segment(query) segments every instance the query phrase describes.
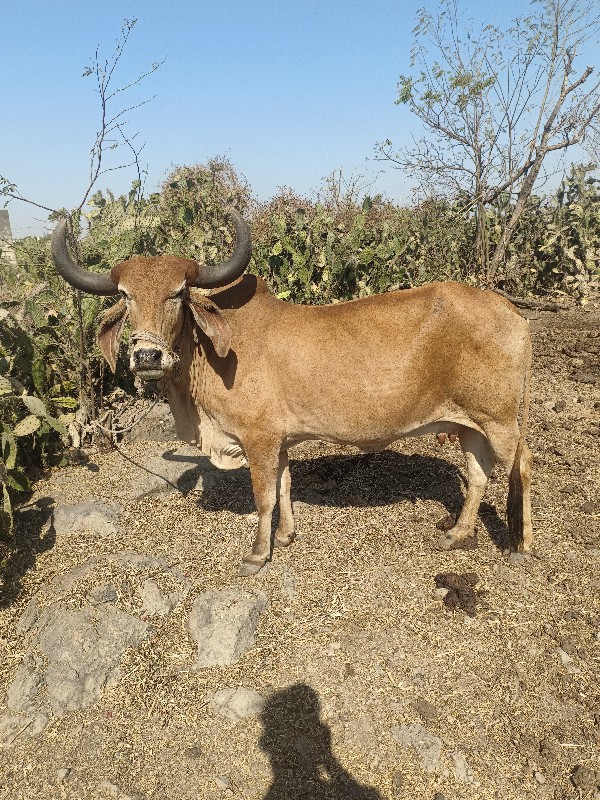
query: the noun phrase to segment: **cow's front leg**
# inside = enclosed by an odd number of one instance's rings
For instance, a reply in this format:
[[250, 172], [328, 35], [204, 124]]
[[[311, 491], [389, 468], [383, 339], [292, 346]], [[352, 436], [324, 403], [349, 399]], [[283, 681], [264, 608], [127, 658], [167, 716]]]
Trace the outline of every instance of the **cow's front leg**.
[[280, 457], [280, 442], [276, 446], [272, 443], [259, 442], [251, 444], [245, 444], [244, 448], [250, 469], [253, 492], [259, 519], [258, 524], [258, 530], [250, 552], [244, 555], [238, 573], [243, 576], [250, 576], [256, 574], [271, 556], [271, 531], [272, 515], [276, 500]]
[[279, 465], [277, 485], [277, 498], [279, 505], [279, 523], [276, 531], [274, 545], [280, 547], [287, 547], [292, 543], [295, 537], [295, 530], [293, 513], [291, 499], [291, 479], [289, 467], [289, 462], [287, 450], [282, 450], [279, 459]]

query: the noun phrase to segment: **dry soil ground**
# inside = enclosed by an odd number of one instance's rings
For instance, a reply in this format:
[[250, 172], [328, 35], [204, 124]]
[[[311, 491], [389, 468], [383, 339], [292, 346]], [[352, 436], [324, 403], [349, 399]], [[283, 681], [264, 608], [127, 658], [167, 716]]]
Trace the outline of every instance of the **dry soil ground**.
[[[478, 550], [449, 552], [437, 550], [435, 522], [461, 504], [463, 462], [458, 444], [441, 447], [432, 438], [402, 441], [381, 454], [367, 456], [316, 442], [296, 450], [292, 470], [299, 539], [289, 550], [276, 550], [272, 564], [254, 579], [237, 578], [237, 566], [253, 535], [255, 521], [247, 473], [231, 473], [218, 489], [146, 500], [127, 510], [122, 532], [116, 537], [72, 536], [48, 540], [32, 525], [22, 528], [0, 616], [0, 684], [9, 686], [24, 648], [15, 625], [32, 595], [92, 554], [129, 550], [162, 556], [183, 568], [194, 588], [150, 640], [125, 655], [119, 682], [92, 707], [51, 722], [39, 738], [18, 737], [11, 749], [0, 751], [0, 799], [69, 799], [121, 797], [174, 800], [227, 797], [249, 800], [317, 800], [321, 798], [500, 799], [598, 797], [600, 734], [600, 470], [600, 310], [593, 302], [587, 309], [532, 314], [535, 360], [529, 441], [535, 455], [533, 487], [536, 555], [524, 560], [503, 556], [506, 477], [496, 470], [481, 508]], [[270, 609], [261, 616], [255, 645], [235, 666], [193, 671], [194, 650], [185, 625], [194, 598], [209, 587], [258, 586], [269, 596]], [[90, 464], [56, 472], [38, 485], [36, 497], [52, 496], [59, 485], [62, 498], [79, 500], [91, 495], [111, 501], [116, 481], [128, 481], [128, 463], [119, 452], [93, 455]], [[215, 715], [207, 703], [210, 693], [223, 686], [256, 688], [267, 700], [263, 713], [234, 722]], [[436, 592], [435, 575], [449, 571], [478, 574], [477, 616], [447, 609]], [[160, 446], [137, 443], [122, 449], [139, 462]]]

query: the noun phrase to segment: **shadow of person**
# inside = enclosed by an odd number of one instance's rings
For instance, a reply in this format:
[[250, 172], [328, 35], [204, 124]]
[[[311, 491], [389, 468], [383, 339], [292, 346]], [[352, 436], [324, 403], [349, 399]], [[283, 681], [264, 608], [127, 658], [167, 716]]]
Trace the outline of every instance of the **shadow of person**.
[[377, 790], [360, 784], [340, 765], [331, 750], [331, 731], [320, 719], [320, 704], [317, 694], [309, 685], [296, 684], [271, 696], [260, 715], [264, 730], [258, 745], [269, 757], [273, 774], [273, 781], [263, 800], [381, 800], [381, 796]]

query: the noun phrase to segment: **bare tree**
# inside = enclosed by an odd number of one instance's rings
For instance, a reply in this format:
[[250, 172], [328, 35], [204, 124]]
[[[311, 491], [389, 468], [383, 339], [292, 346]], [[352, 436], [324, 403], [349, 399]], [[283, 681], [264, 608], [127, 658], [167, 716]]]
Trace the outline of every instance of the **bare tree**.
[[[503, 263], [507, 246], [535, 186], [548, 176], [548, 154], [564, 151], [600, 133], [600, 81], [594, 77], [594, 67], [579, 67], [581, 47], [598, 39], [600, 17], [594, 0], [533, 0], [533, 14], [516, 19], [505, 32], [490, 24], [476, 33], [462, 26], [456, 0], [441, 0], [441, 10], [436, 16], [423, 9], [414, 32], [415, 40], [411, 55], [412, 75], [400, 76], [397, 103], [407, 105], [424, 126], [425, 134], [397, 153], [389, 139], [376, 145], [376, 158], [392, 162], [418, 180], [421, 187], [430, 194], [468, 197], [467, 207], [477, 218], [476, 258], [489, 284], [493, 283], [499, 266]], [[503, 198], [506, 214], [499, 240], [491, 254], [485, 218], [486, 207]]]
[[[79, 205], [70, 213], [64, 210], [53, 209], [23, 196], [14, 183], [0, 174], [0, 197], [24, 202], [49, 212], [51, 220], [66, 215], [70, 223], [72, 247], [77, 251], [78, 242], [76, 234], [80, 232], [83, 209], [100, 177], [109, 172], [131, 168], [135, 171], [134, 187], [137, 193], [136, 214], [143, 194], [143, 177], [145, 173], [139, 160], [144, 144], [137, 143], [138, 133], [129, 132], [130, 114], [155, 98], [151, 97], [132, 104], [120, 103], [123, 93], [130, 91], [158, 69], [164, 61], [155, 62], [143, 73], [132, 79], [116, 83], [123, 54], [137, 19], [125, 19], [112, 53], [109, 57], [102, 56], [98, 45], [88, 66], [84, 69], [82, 77], [91, 77], [95, 79], [100, 108], [100, 117], [93, 145], [90, 151], [89, 177]], [[79, 353], [79, 402], [93, 420], [97, 411], [92, 367], [85, 335], [84, 312], [81, 293], [74, 289], [74, 307], [77, 320]], [[124, 151], [128, 154], [124, 158], [107, 159], [107, 154]]]

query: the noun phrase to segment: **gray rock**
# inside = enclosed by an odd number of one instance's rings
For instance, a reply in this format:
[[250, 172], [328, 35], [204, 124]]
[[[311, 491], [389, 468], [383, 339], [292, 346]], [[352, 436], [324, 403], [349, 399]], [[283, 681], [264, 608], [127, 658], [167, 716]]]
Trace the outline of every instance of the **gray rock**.
[[424, 721], [436, 720], [439, 715], [438, 709], [432, 704], [423, 698], [419, 697], [414, 700], [411, 704], [414, 709]]
[[452, 763], [452, 767], [455, 779], [460, 783], [472, 783], [473, 781], [472, 774], [465, 757], [460, 751], [454, 751], [451, 755]]
[[195, 665], [196, 669], [212, 666], [226, 666], [234, 663], [254, 645], [255, 634], [260, 614], [268, 607], [268, 598], [261, 590], [251, 591], [230, 588], [209, 590], [198, 597], [194, 603], [188, 621], [188, 630], [198, 646], [198, 658]]
[[166, 616], [171, 612], [177, 601], [179, 595], [171, 596], [167, 596], [161, 592], [155, 580], [149, 578], [145, 580], [139, 593], [142, 603], [142, 613], [148, 615]]
[[17, 714], [6, 714], [0, 717], [0, 749], [7, 749], [14, 745], [19, 738], [32, 738], [38, 735], [44, 730], [48, 723], [48, 718], [42, 714], [33, 715]]
[[120, 506], [103, 502], [99, 500], [91, 500], [71, 505], [60, 505], [55, 508], [53, 514], [53, 525], [56, 535], [67, 535], [82, 532], [94, 533], [102, 537], [114, 535], [119, 532], [118, 522], [121, 511]]
[[226, 688], [215, 691], [209, 701], [209, 706], [216, 715], [224, 717], [234, 722], [246, 717], [258, 715], [264, 708], [265, 700], [256, 690], [239, 687], [236, 688]]
[[421, 725], [417, 723], [407, 725], [395, 726], [391, 729], [391, 733], [394, 739], [402, 746], [412, 748], [417, 755], [422, 767], [429, 773], [436, 773], [440, 771], [441, 767], [440, 763], [441, 759], [443, 744], [442, 740], [428, 731]]
[[38, 606], [35, 596], [27, 604], [23, 613], [17, 623], [16, 629], [19, 634], [27, 633], [37, 620], [38, 616]]
[[218, 484], [223, 478], [221, 472], [194, 446], [186, 445], [167, 450], [163, 455], [151, 458], [145, 465], [134, 470], [132, 480], [129, 486], [124, 486], [119, 489], [120, 494], [136, 502], [144, 498], [176, 492], [187, 492], [193, 490], [204, 490]]
[[90, 604], [95, 605], [106, 603], [115, 603], [119, 597], [115, 586], [111, 584], [99, 584], [92, 589], [88, 594], [87, 599]]
[[[178, 441], [178, 437], [175, 430], [175, 424], [168, 403], [158, 403], [153, 407], [128, 431], [124, 435], [124, 440], [130, 442], [153, 441]], [[120, 419], [119, 425], [123, 424]]]
[[69, 712], [88, 707], [98, 699], [104, 689], [115, 684], [118, 678], [120, 661], [125, 648], [138, 646], [148, 634], [148, 625], [132, 616], [109, 605], [71, 610], [59, 604], [43, 610], [38, 623], [39, 631], [34, 650], [45, 657], [46, 663], [30, 653], [23, 660], [8, 691], [8, 709], [29, 714], [50, 708], [55, 717], [61, 717]]
[[[92, 557], [66, 574], [56, 579], [30, 601], [17, 625], [17, 629], [28, 641], [27, 651], [7, 690], [7, 713], [0, 717], [0, 746], [9, 747], [18, 737], [38, 735], [45, 728], [50, 712], [56, 718], [93, 705], [107, 687], [113, 686], [119, 680], [121, 659], [125, 650], [139, 645], [153, 630], [131, 610], [136, 608], [135, 593], [129, 593], [123, 600], [112, 583], [97, 583], [86, 595], [78, 594], [78, 583], [83, 580], [87, 582], [96, 569], [105, 569], [107, 563], [127, 571], [127, 578], [135, 585], [137, 572], [141, 586], [140, 594], [148, 613], [166, 616], [191, 587], [190, 581], [176, 568], [170, 568], [164, 559], [137, 553], [126, 552]], [[168, 595], [161, 592], [159, 585], [163, 573], [173, 591]]]

